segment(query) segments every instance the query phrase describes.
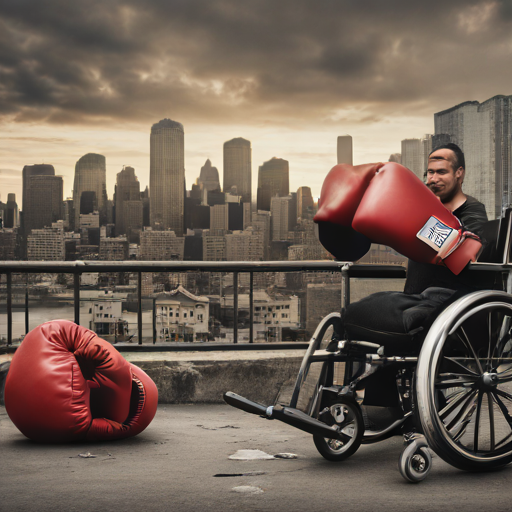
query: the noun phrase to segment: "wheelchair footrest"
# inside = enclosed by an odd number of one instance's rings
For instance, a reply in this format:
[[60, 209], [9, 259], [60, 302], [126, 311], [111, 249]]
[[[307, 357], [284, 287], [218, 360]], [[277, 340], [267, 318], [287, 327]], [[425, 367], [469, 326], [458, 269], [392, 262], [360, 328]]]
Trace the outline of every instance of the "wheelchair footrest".
[[268, 419], [276, 419], [311, 434], [322, 436], [326, 438], [336, 439], [340, 439], [339, 431], [336, 427], [332, 427], [312, 417], [297, 409], [279, 405], [267, 407], [263, 405], [245, 398], [232, 392], [225, 392], [224, 399], [228, 404], [232, 406], [253, 414], [259, 415]]

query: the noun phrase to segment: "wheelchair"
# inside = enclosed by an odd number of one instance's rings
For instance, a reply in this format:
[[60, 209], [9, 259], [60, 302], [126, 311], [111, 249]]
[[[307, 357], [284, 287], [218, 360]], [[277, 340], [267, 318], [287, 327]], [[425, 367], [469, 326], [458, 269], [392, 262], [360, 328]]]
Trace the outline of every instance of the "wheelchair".
[[[339, 339], [342, 314], [336, 312], [328, 315], [318, 325], [303, 359], [289, 403], [266, 406], [229, 392], [223, 395], [227, 403], [242, 410], [270, 419], [276, 419], [312, 434], [317, 451], [328, 461], [342, 461], [355, 453], [361, 444], [371, 444], [398, 434], [403, 435], [404, 447], [399, 459], [399, 472], [408, 482], [421, 482], [433, 468], [431, 450], [452, 466], [467, 471], [486, 471], [504, 466], [512, 461], [512, 309], [511, 216], [509, 208], [501, 218], [488, 223], [486, 227], [489, 243], [485, 255], [471, 265], [472, 269], [491, 273], [496, 277], [497, 289], [480, 290], [460, 297], [441, 311], [423, 336], [403, 343], [384, 333], [380, 339]], [[365, 416], [364, 391], [369, 378], [376, 379], [385, 372], [394, 376], [398, 395], [399, 413], [391, 416], [386, 426], [377, 428], [369, 424]], [[325, 350], [327, 344], [337, 344], [334, 352]]]

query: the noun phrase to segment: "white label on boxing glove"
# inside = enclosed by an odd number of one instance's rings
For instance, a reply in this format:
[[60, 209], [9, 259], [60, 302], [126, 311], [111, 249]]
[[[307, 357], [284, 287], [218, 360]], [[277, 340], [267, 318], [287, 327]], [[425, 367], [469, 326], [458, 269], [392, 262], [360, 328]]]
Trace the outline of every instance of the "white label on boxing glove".
[[445, 224], [432, 215], [416, 235], [418, 238], [428, 245], [442, 256], [447, 254], [450, 250], [458, 241], [460, 237], [460, 231]]

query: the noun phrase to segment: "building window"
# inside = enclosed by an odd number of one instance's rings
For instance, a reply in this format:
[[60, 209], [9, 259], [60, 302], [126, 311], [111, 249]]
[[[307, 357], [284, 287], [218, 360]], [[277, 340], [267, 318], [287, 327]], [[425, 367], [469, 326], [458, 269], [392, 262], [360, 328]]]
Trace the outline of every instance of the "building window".
[[108, 314], [104, 314], [104, 318], [108, 318]]
[[188, 313], [184, 312], [183, 317], [186, 318], [187, 318], [187, 314]]
[[193, 316], [193, 310], [191, 310], [189, 315], [191, 319]]
[[203, 314], [198, 314], [197, 316], [197, 320], [198, 322], [202, 322], [203, 320]]

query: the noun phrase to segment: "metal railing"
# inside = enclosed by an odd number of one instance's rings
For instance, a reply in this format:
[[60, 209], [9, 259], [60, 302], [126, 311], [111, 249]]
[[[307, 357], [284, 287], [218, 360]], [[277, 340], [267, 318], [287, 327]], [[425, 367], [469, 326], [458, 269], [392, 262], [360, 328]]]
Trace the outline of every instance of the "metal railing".
[[[70, 274], [74, 275], [73, 298], [75, 323], [80, 324], [80, 297], [81, 275], [85, 273], [122, 272], [137, 274], [138, 278], [137, 297], [137, 312], [138, 344], [142, 346], [142, 274], [168, 272], [174, 273], [187, 272], [217, 272], [233, 274], [233, 343], [238, 344], [238, 277], [240, 273], [249, 273], [249, 343], [254, 343], [254, 290], [253, 275], [258, 272], [323, 272], [340, 273], [343, 288], [341, 308], [346, 306], [350, 301], [350, 278], [405, 278], [405, 268], [400, 266], [359, 264], [333, 261], [283, 261], [261, 262], [226, 262], [140, 261], [103, 262], [93, 261], [51, 262], [41, 261], [0, 261], [0, 274], [5, 274], [7, 282], [7, 344], [12, 346], [12, 274], [21, 274], [47, 273], [56, 274]], [[28, 333], [28, 291], [27, 287], [25, 298], [25, 329]], [[152, 340], [155, 342], [155, 333]]]

